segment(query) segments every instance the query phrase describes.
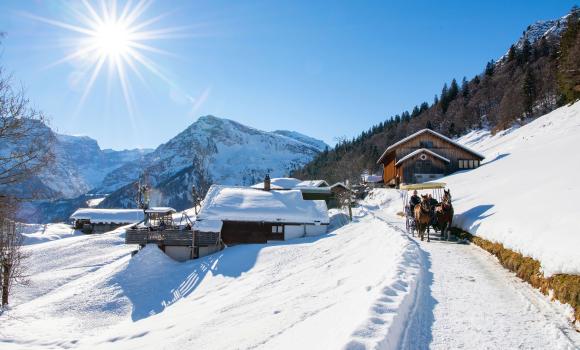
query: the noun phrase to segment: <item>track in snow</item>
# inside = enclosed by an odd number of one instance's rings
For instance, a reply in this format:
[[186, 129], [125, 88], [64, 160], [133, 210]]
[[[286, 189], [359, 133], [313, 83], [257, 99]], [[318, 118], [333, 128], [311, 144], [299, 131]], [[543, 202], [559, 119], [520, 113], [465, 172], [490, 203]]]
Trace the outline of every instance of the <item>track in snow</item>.
[[[420, 245], [424, 267], [423, 279], [418, 283], [417, 297], [398, 347], [404, 349], [580, 349], [580, 334], [573, 330], [562, 306], [551, 302], [539, 292], [502, 267], [495, 257], [475, 246], [441, 241], [436, 236], [430, 243], [415, 241]], [[402, 230], [402, 222], [377, 211], [376, 216], [382, 219], [392, 226]]]

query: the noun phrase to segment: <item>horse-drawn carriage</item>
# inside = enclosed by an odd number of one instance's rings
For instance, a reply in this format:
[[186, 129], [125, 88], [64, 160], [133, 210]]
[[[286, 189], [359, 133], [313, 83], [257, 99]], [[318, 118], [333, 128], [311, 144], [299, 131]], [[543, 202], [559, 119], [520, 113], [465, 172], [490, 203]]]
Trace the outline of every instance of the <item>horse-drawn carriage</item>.
[[[451, 224], [453, 216], [453, 208], [451, 204], [451, 197], [450, 190], [445, 190], [446, 183], [424, 183], [418, 184], [401, 185], [403, 203], [407, 232], [413, 235], [417, 233], [423, 241], [425, 231], [427, 231], [427, 241], [430, 241], [430, 228], [432, 227], [435, 232], [439, 231], [442, 239], [449, 239], [448, 230]], [[409, 192], [422, 191], [431, 190], [431, 194], [421, 194], [420, 201], [413, 202]]]

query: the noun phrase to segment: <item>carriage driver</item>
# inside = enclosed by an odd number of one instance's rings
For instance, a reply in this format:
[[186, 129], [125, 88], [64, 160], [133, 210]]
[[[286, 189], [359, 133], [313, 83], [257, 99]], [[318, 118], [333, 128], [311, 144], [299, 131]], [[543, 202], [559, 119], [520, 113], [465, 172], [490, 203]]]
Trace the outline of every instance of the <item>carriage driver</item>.
[[418, 194], [417, 190], [415, 190], [414, 189], [413, 194], [410, 198], [409, 205], [411, 211], [413, 211], [416, 205], [421, 203], [421, 199]]

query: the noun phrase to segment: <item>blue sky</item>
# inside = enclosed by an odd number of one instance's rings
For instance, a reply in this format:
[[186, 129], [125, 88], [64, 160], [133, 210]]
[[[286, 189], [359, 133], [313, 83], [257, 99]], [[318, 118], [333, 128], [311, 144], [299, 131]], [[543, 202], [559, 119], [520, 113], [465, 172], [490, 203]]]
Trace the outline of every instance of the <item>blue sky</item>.
[[[7, 33], [2, 46], [1, 64], [25, 90], [33, 105], [50, 116], [52, 127], [62, 133], [91, 136], [104, 148], [155, 147], [173, 137], [202, 115], [210, 114], [231, 119], [264, 130], [288, 129], [298, 131], [333, 144], [336, 137], [352, 137], [374, 124], [424, 101], [431, 102], [445, 82], [480, 73], [486, 62], [503, 54], [528, 25], [538, 20], [557, 18], [567, 13], [576, 1], [267, 1], [155, 1], [139, 19], [144, 21], [166, 13], [162, 19], [148, 27], [153, 30], [181, 27], [172, 37], [147, 41], [149, 45], [172, 54], [149, 52], [145, 55], [155, 63], [164, 79], [142, 67], [138, 69], [142, 78], [129, 71], [128, 76], [134, 108], [130, 114], [119, 81], [113, 77], [108, 84], [108, 71], [102, 69], [84, 103], [80, 103], [87, 80], [86, 63], [76, 59], [54, 66], [49, 65], [70, 54], [72, 49], [65, 46], [80, 35], [30, 17], [35, 16], [82, 26], [71, 9], [84, 9], [78, 1], [5, 0], [0, 3], [0, 30]], [[118, 0], [118, 7], [122, 7], [125, 1]]]

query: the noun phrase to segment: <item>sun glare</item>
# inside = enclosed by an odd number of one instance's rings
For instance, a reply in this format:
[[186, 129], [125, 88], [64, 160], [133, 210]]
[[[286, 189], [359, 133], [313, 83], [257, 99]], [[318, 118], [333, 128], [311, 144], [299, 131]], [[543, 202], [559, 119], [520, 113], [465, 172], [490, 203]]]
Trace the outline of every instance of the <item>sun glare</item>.
[[115, 22], [111, 22], [107, 23], [104, 23], [96, 29], [93, 37], [94, 43], [100, 55], [110, 57], [126, 54], [131, 45], [130, 31], [123, 23]]
[[[110, 85], [112, 78], [117, 76], [129, 113], [132, 114], [132, 101], [128, 70], [144, 82], [141, 70], [145, 69], [170, 85], [174, 85], [154, 62], [146, 56], [146, 53], [165, 54], [171, 54], [152, 46], [150, 42], [162, 39], [169, 38], [183, 32], [183, 27], [177, 28], [159, 27], [159, 22], [166, 14], [144, 19], [144, 14], [151, 4], [150, 0], [133, 1], [127, 0], [123, 7], [118, 8], [116, 0], [102, 0], [92, 3], [87, 0], [82, 0], [80, 10], [77, 6], [70, 9], [76, 15], [75, 21], [70, 23], [28, 14], [30, 18], [70, 31], [78, 35], [72, 39], [71, 53], [50, 66], [74, 60], [83, 61], [88, 68], [83, 73], [86, 83], [83, 94], [79, 102], [80, 107], [91, 90], [96, 80], [103, 70], [103, 66], [108, 66], [109, 72], [108, 77]], [[153, 29], [153, 25], [159, 28]]]

